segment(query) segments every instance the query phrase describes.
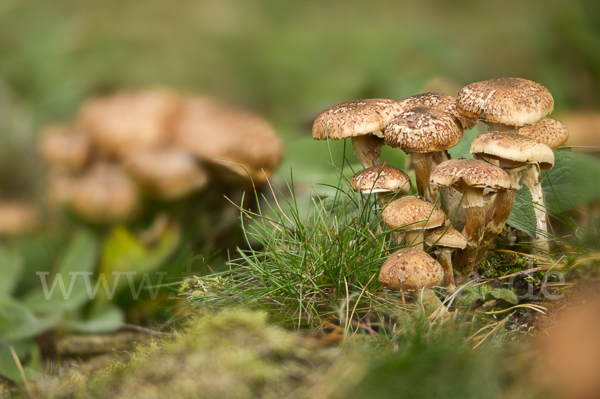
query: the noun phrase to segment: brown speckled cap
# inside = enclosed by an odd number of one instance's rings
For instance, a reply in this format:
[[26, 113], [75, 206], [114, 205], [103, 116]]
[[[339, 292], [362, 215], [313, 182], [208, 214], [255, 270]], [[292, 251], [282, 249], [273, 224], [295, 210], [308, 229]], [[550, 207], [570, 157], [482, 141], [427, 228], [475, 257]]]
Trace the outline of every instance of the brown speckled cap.
[[443, 277], [444, 273], [440, 264], [430, 256], [421, 250], [413, 248], [404, 248], [395, 252], [386, 260], [382, 266], [379, 277], [380, 283], [385, 287], [392, 290], [418, 291], [424, 288], [430, 288], [439, 284]]
[[354, 191], [360, 192], [365, 194], [372, 193], [388, 193], [400, 191], [405, 194], [409, 192], [411, 188], [410, 180], [408, 175], [399, 169], [388, 165], [383, 166], [376, 166], [365, 169], [355, 174], [351, 180], [351, 185]]
[[457, 97], [443, 93], [429, 92], [412, 96], [400, 101], [399, 102], [403, 109], [408, 111], [413, 108], [422, 107], [437, 109], [448, 113], [454, 116], [459, 122], [463, 130], [472, 129], [478, 122], [477, 118], [469, 119], [459, 114], [457, 110]]
[[498, 189], [509, 189], [511, 184], [511, 179], [507, 172], [500, 168], [484, 161], [460, 158], [445, 161], [438, 165], [431, 174], [430, 183], [442, 186], [454, 186], [459, 188], [472, 187]]
[[516, 167], [531, 163], [538, 163], [542, 170], [551, 169], [554, 163], [554, 155], [552, 149], [544, 144], [527, 137], [513, 133], [495, 133], [493, 132], [480, 135], [474, 139], [471, 145], [470, 151], [476, 159], [493, 159], [505, 161], [505, 167]]
[[457, 109], [460, 114], [470, 119], [483, 117], [485, 121], [513, 126], [522, 126], [534, 123], [554, 110], [554, 102], [551, 94], [543, 85], [526, 79], [501, 77], [470, 84], [462, 88], [458, 94], [458, 100]]
[[70, 191], [71, 197], [69, 202], [75, 212], [84, 219], [93, 223], [106, 224], [122, 222], [133, 218], [140, 206], [139, 190], [137, 186], [126, 174], [122, 169], [115, 165], [104, 163], [100, 163], [92, 166], [87, 172], [76, 179]]
[[203, 160], [218, 164], [242, 176], [247, 177], [249, 173], [254, 180], [261, 182], [273, 172], [282, 160], [284, 151], [283, 142], [276, 132], [266, 120], [255, 114], [239, 108], [223, 104], [208, 98], [196, 97], [191, 97], [184, 100], [180, 117], [174, 125], [174, 144]]
[[45, 128], [42, 132], [39, 144], [39, 150], [45, 161], [51, 166], [60, 169], [75, 171], [83, 169], [90, 159], [92, 151], [92, 144], [88, 135], [76, 128], [66, 125], [53, 125]]
[[319, 140], [324, 140], [328, 137], [333, 140], [337, 140], [369, 134], [378, 131], [382, 131], [389, 122], [403, 111], [398, 102], [388, 99], [361, 99], [342, 103], [326, 110], [317, 117], [313, 124], [312, 131], [314, 139]]
[[182, 197], [204, 186], [208, 181], [208, 176], [202, 167], [198, 165], [193, 156], [181, 150], [170, 147], [165, 148], [143, 149], [128, 153], [123, 160], [124, 167], [141, 185], [160, 198], [167, 200], [174, 200]]
[[77, 123], [80, 128], [89, 133], [92, 140], [100, 151], [112, 155], [120, 155], [134, 149], [158, 146], [170, 139], [172, 121], [176, 119], [181, 106], [179, 97], [169, 92], [160, 91], [121, 92], [108, 96], [89, 100], [82, 106], [79, 112]]
[[467, 241], [465, 237], [459, 232], [451, 226], [441, 226], [431, 230], [427, 230], [424, 234], [426, 244], [431, 246], [432, 245], [443, 247], [452, 248], [458, 248], [463, 249], [467, 246]]
[[558, 147], [567, 141], [569, 134], [566, 126], [560, 121], [548, 117], [540, 120], [534, 124], [523, 127], [518, 130], [518, 134], [528, 137], [544, 144], [553, 149]]
[[384, 134], [385, 144], [392, 147], [399, 147], [404, 151], [408, 153], [416, 152], [419, 153], [425, 153], [445, 150], [454, 146], [459, 143], [462, 138], [463, 131], [456, 120], [451, 114], [435, 109], [423, 107], [417, 107], [404, 112], [394, 119], [385, 127]]
[[446, 218], [446, 216], [443, 211], [421, 197], [415, 196], [408, 196], [393, 201], [389, 203], [382, 213], [383, 219], [388, 229], [393, 230], [399, 228], [406, 230], [416, 230], [434, 228], [443, 224]]

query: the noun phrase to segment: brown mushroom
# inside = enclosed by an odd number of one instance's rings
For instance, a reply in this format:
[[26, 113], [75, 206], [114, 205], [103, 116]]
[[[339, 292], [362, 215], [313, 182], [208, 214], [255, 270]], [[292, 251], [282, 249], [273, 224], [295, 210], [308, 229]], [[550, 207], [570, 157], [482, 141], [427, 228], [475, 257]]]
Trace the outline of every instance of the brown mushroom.
[[272, 174], [282, 160], [284, 151], [282, 140], [268, 122], [261, 117], [250, 112], [235, 107], [222, 104], [207, 98], [191, 97], [184, 100], [181, 113], [173, 128], [174, 144], [204, 161], [224, 167], [240, 176], [251, 177], [256, 183], [262, 183]]
[[149, 192], [164, 200], [175, 200], [203, 187], [208, 181], [208, 176], [201, 166], [199, 166], [193, 156], [176, 148], [166, 147], [165, 148], [143, 149], [127, 153], [122, 162], [124, 167], [142, 187], [147, 188]]
[[425, 232], [425, 244], [431, 246], [435, 246], [436, 248], [435, 252], [444, 270], [444, 281], [443, 286], [450, 291], [455, 291], [455, 281], [453, 273], [452, 258], [452, 253], [457, 249], [463, 249], [467, 246], [467, 241], [465, 237], [451, 226], [441, 226], [439, 227]]
[[435, 168], [431, 175], [431, 183], [441, 186], [453, 186], [464, 193], [464, 197], [462, 205], [466, 210], [466, 222], [462, 233], [468, 241], [465, 249], [458, 251], [455, 264], [464, 277], [469, 277], [476, 266], [477, 254], [484, 234], [486, 222], [484, 204], [484, 191], [493, 192], [500, 190], [508, 190], [511, 186], [510, 176], [500, 168], [483, 161], [460, 158], [443, 162]]
[[380, 283], [385, 287], [391, 290], [400, 291], [407, 291], [416, 300], [422, 297], [422, 302], [428, 310], [433, 310], [433, 308], [442, 306], [441, 302], [431, 289], [440, 283], [444, 275], [444, 271], [438, 262], [420, 249], [414, 248], [403, 248], [393, 253], [384, 263], [380, 271], [379, 278]]
[[312, 131], [314, 139], [319, 140], [331, 139], [336, 140], [351, 138], [354, 151], [364, 168], [381, 165], [380, 153], [383, 142], [381, 138], [384, 127], [403, 110], [397, 102], [389, 99], [362, 99], [339, 104], [321, 113], [313, 123]]
[[[458, 144], [462, 138], [463, 130], [459, 123], [451, 114], [435, 109], [423, 107], [417, 107], [404, 112], [390, 122], [385, 128], [384, 133], [385, 144], [394, 147], [400, 147], [404, 152], [412, 154], [418, 191], [419, 195], [424, 196], [429, 200], [437, 201], [437, 187], [429, 184], [429, 176], [436, 165], [433, 154], [441, 152], [445, 154], [445, 150]], [[440, 161], [448, 158], [446, 156], [439, 159]]]
[[385, 207], [391, 198], [398, 194], [408, 194], [411, 188], [411, 184], [408, 175], [399, 169], [389, 165], [380, 165], [364, 169], [355, 174], [351, 180], [351, 186], [353, 190], [365, 194], [375, 193], [378, 197], [378, 201], [381, 208]]
[[39, 144], [39, 149], [42, 156], [47, 163], [54, 168], [69, 171], [78, 171], [84, 168], [90, 159], [92, 147], [89, 137], [85, 133], [78, 129], [67, 125], [53, 125], [45, 128], [42, 132]]
[[515, 132], [516, 127], [532, 124], [553, 111], [554, 101], [549, 91], [541, 84], [524, 79], [518, 78], [501, 77], [470, 84], [462, 88], [458, 94], [457, 111], [466, 118], [475, 119], [479, 118], [489, 126], [490, 131], [500, 131]]
[[[513, 189], [518, 189], [521, 176], [531, 192], [535, 207], [538, 234], [534, 245], [537, 251], [547, 252], [549, 248], [547, 237], [547, 226], [541, 182], [540, 169], [545, 170], [550, 169], [554, 163], [554, 155], [551, 148], [540, 142], [524, 136], [513, 133], [487, 133], [477, 137], [471, 144], [471, 152], [475, 158], [493, 161], [508, 172], [511, 177]], [[514, 192], [501, 194], [495, 199], [494, 204], [488, 213], [493, 212], [488, 217], [489, 228], [485, 241], [491, 241], [497, 234], [510, 214], [510, 209], [505, 205], [514, 201]]]
[[[391, 201], [382, 212], [382, 216], [387, 228], [394, 231], [399, 230], [406, 233], [407, 245], [422, 249], [423, 247], [423, 240], [422, 233], [424, 229], [432, 229], [442, 225], [446, 218], [444, 212], [422, 197], [416, 196], [408, 196]], [[396, 235], [396, 243], [399, 243], [400, 238]]]

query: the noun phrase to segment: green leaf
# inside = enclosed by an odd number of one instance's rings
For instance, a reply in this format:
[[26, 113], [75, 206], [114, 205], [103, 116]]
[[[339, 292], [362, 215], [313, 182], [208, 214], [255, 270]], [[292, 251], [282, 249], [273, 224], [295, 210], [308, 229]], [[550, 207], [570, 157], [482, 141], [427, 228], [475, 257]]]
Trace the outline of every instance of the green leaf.
[[0, 337], [7, 339], [21, 339], [30, 338], [35, 336], [56, 326], [60, 322], [62, 314], [60, 310], [49, 313], [39, 317], [37, 316], [23, 304], [12, 298], [8, 297], [4, 298], [0, 298]]
[[22, 383], [22, 378], [16, 363], [10, 350], [11, 345], [22, 363], [26, 358], [28, 363], [22, 364], [26, 378], [30, 381], [37, 380], [41, 375], [39, 361], [40, 354], [39, 349], [33, 340], [8, 340], [0, 339], [0, 375], [18, 383]]
[[553, 168], [546, 172], [542, 172], [542, 186], [544, 191], [546, 206], [549, 213], [558, 213], [569, 210], [575, 209], [600, 198], [600, 163], [597, 159], [585, 154], [563, 151], [555, 152], [555, 164]]
[[527, 233], [531, 237], [535, 237], [536, 233], [536, 218], [531, 194], [526, 186], [523, 186], [516, 194], [512, 210], [506, 223], [512, 227]]
[[498, 288], [500, 289], [495, 289], [491, 290], [490, 294], [496, 299], [502, 300], [509, 303], [509, 304], [516, 305], [519, 303], [518, 298], [514, 291], [508, 289], [502, 288]]
[[461, 295], [457, 299], [457, 304], [460, 306], [470, 306], [474, 304], [479, 301], [485, 301], [486, 297], [487, 289], [485, 286], [471, 287], [468, 286], [461, 289]]
[[143, 278], [145, 273], [151, 272], [159, 268], [164, 261], [169, 257], [176, 248], [179, 242], [179, 235], [176, 229], [166, 229], [162, 234], [157, 244], [153, 247], [149, 247], [137, 239], [127, 228], [122, 226], [114, 228], [105, 241], [103, 246], [100, 272], [104, 274], [110, 287], [113, 287], [114, 281], [117, 280], [116, 284], [115, 292], [118, 292], [130, 283], [131, 279], [123, 277], [118, 279], [115, 277], [120, 273], [134, 273], [133, 280], [138, 281]]
[[121, 309], [116, 306], [111, 305], [91, 315], [85, 319], [74, 319], [69, 325], [71, 331], [78, 333], [109, 333], [118, 330], [124, 322], [124, 315]]
[[47, 313], [62, 309], [69, 311], [76, 309], [92, 299], [85, 279], [91, 281], [98, 257], [99, 245], [97, 236], [88, 231], [81, 230], [76, 233], [70, 242], [55, 274], [38, 272], [41, 287], [30, 294], [24, 299], [25, 305], [35, 312]]
[[14, 291], [18, 283], [23, 271], [23, 265], [21, 259], [4, 248], [0, 248], [0, 298], [10, 296]]

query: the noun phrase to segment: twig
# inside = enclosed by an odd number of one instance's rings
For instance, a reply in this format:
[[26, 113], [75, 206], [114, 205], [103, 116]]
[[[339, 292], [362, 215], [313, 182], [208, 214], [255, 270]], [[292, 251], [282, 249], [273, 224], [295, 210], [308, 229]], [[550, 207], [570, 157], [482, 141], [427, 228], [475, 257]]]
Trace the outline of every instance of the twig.
[[[539, 271], [548, 269], [554, 266], [540, 266], [540, 267], [529, 269], [524, 270], [497, 278], [499, 280], [501, 280], [509, 278], [523, 274], [527, 274], [532, 273]], [[482, 282], [472, 285], [472, 287], [474, 287], [489, 283], [492, 280], [488, 280], [483, 282]]]
[[36, 397], [30, 387], [23, 368], [21, 363], [12, 345], [9, 348], [14, 361], [17, 367], [22, 380], [25, 391], [28, 397], [32, 399], [36, 399]]

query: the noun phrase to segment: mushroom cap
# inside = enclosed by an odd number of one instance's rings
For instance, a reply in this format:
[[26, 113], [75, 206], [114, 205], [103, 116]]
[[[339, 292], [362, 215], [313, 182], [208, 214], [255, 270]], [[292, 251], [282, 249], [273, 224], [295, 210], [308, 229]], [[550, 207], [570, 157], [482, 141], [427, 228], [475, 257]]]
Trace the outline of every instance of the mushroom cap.
[[82, 169], [89, 160], [91, 153], [91, 145], [90, 138], [83, 132], [73, 127], [65, 125], [53, 125], [45, 128], [42, 132], [39, 144], [39, 149], [42, 156], [49, 165], [56, 168], [75, 171]]
[[522, 126], [534, 123], [554, 110], [554, 102], [551, 94], [543, 85], [529, 80], [518, 78], [501, 77], [470, 84], [462, 88], [458, 94], [458, 100], [457, 109], [460, 114], [468, 118], [478, 118], [483, 114], [484, 121], [514, 126]]
[[582, 111], [572, 112], [565, 115], [561, 118], [563, 123], [568, 127], [569, 133], [567, 145], [577, 147], [572, 150], [580, 150], [598, 152], [600, 145], [600, 112], [596, 111], [586, 110]]
[[516, 167], [532, 163], [538, 163], [542, 170], [551, 169], [554, 163], [554, 154], [551, 148], [542, 143], [527, 137], [514, 133], [499, 133], [491, 132], [476, 137], [471, 144], [470, 151], [476, 159], [494, 159], [506, 161], [509, 167]]
[[443, 269], [439, 263], [429, 255], [420, 249], [410, 247], [401, 249], [393, 253], [384, 263], [380, 271], [379, 278], [380, 283], [385, 287], [392, 290], [418, 291], [424, 288], [430, 288], [438, 285], [444, 275]]
[[0, 235], [5, 236], [17, 236], [29, 233], [36, 229], [39, 224], [39, 215], [36, 209], [31, 204], [15, 201], [2, 201], [0, 204]]
[[404, 112], [394, 119], [385, 127], [384, 134], [385, 144], [392, 147], [399, 147], [404, 151], [408, 153], [416, 152], [419, 153], [425, 153], [445, 150], [458, 144], [462, 138], [463, 131], [456, 119], [450, 114], [441, 110], [424, 107], [417, 107]]
[[258, 115], [236, 107], [222, 104], [207, 98], [191, 97], [184, 100], [180, 116], [174, 125], [174, 144], [205, 161], [225, 167], [237, 174], [245, 177], [249, 174], [255, 181], [262, 182], [275, 170], [283, 158], [284, 150], [282, 140], [268, 122]]
[[383, 219], [388, 229], [392, 230], [400, 228], [403, 230], [415, 230], [435, 228], [443, 224], [446, 218], [446, 216], [443, 211], [421, 197], [417, 196], [408, 196], [391, 201], [382, 212]]
[[433, 245], [440, 247], [455, 248], [463, 249], [467, 246], [467, 241], [463, 234], [459, 232], [451, 226], [441, 226], [434, 229], [428, 230], [424, 233], [425, 243], [430, 246]]
[[342, 103], [328, 109], [319, 115], [315, 120], [313, 124], [312, 131], [314, 139], [319, 140], [326, 140], [328, 137], [333, 140], [337, 140], [370, 134], [377, 131], [382, 131], [389, 122], [404, 110], [395, 100], [376, 98], [378, 99], [364, 99], [347, 102]]
[[518, 134], [533, 139], [546, 145], [552, 149], [555, 149], [567, 141], [569, 134], [566, 125], [559, 121], [548, 117], [540, 120], [534, 124], [522, 127], [518, 130]]
[[384, 193], [401, 192], [405, 194], [410, 191], [411, 185], [409, 176], [401, 170], [389, 165], [380, 165], [364, 169], [353, 176], [351, 180], [351, 185], [354, 191], [367, 194], [374, 193]]
[[137, 181], [159, 197], [166, 200], [174, 200], [182, 197], [204, 186], [209, 181], [206, 172], [197, 163], [193, 156], [181, 150], [170, 147], [165, 148], [143, 149], [128, 153], [123, 160], [123, 166]]
[[464, 131], [473, 128], [478, 122], [477, 118], [468, 119], [457, 112], [457, 97], [448, 94], [433, 92], [428, 92], [412, 96], [398, 102], [404, 110], [409, 110], [418, 107], [423, 107], [441, 110], [450, 114], [456, 118]]
[[76, 179], [71, 188], [71, 197], [69, 202], [74, 211], [82, 218], [90, 222], [102, 224], [108, 224], [126, 221], [133, 218], [140, 205], [138, 188], [122, 169], [115, 165], [104, 163], [100, 163], [92, 166], [90, 170]]
[[180, 99], [170, 92], [162, 91], [142, 91], [140, 92], [121, 92], [108, 96], [89, 100], [80, 108], [77, 123], [82, 130], [88, 132], [100, 151], [112, 155], [121, 155], [133, 149], [153, 147], [160, 145], [170, 139], [172, 123], [177, 116], [180, 109]]
[[442, 186], [453, 186], [463, 190], [467, 187], [482, 188], [487, 188], [496, 190], [501, 189], [509, 189], [511, 186], [511, 180], [509, 174], [501, 168], [484, 161], [479, 160], [459, 158], [445, 161], [438, 165], [431, 174], [430, 179], [430, 183]]

